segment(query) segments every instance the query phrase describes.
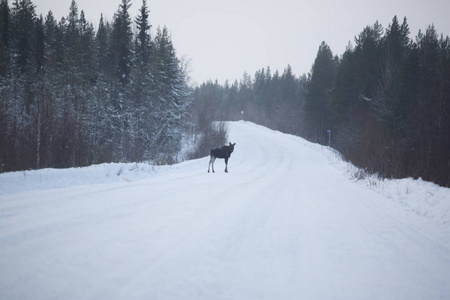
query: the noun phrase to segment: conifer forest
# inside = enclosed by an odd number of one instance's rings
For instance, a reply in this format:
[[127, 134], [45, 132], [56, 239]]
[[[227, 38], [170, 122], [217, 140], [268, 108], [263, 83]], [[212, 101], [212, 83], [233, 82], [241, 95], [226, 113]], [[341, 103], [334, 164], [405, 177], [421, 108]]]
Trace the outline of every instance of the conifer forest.
[[[72, 1], [68, 16], [56, 21], [51, 11], [46, 17], [36, 16], [35, 7], [30, 0], [17, 0], [9, 8], [7, 0], [0, 0], [0, 162], [2, 172], [35, 168], [53, 167], [62, 168], [116, 161], [140, 161], [152, 159], [167, 160], [179, 151], [184, 120], [190, 98], [184, 71], [177, 56], [167, 28], [158, 28], [156, 36], [150, 37], [149, 8], [144, 0], [135, 21], [129, 14], [130, 0], [123, 0], [116, 12], [111, 23], [101, 18], [96, 32], [91, 23], [87, 23], [83, 11], [79, 11], [76, 1]], [[135, 22], [136, 32], [132, 32], [132, 22]]]
[[421, 178], [450, 188], [450, 39], [437, 32], [433, 25], [418, 33], [413, 41], [409, 38], [410, 32], [406, 17], [400, 22], [395, 15], [388, 27], [384, 28], [377, 22], [363, 29], [348, 46], [345, 52], [339, 56], [333, 54], [329, 46], [324, 41], [320, 46], [310, 72], [306, 75], [295, 76], [289, 64], [281, 74], [277, 71], [273, 72], [269, 67], [257, 71], [253, 79], [246, 73], [239, 82], [221, 84], [211, 81], [203, 84], [194, 91], [194, 103], [198, 112], [216, 110], [210, 119], [227, 120], [237, 120], [242, 118], [284, 132], [301, 136], [313, 142], [331, 146], [340, 152], [344, 158], [362, 169], [365, 173], [376, 174], [385, 178], [402, 178], [406, 177]]
[[[195, 87], [189, 86], [186, 68], [177, 56], [174, 44], [166, 27], [158, 27], [152, 35], [148, 1], [142, 0], [138, 16], [132, 20], [129, 13], [131, 0], [122, 0], [112, 20], [100, 19], [96, 30], [73, 0], [66, 17], [56, 20], [51, 11], [45, 16], [38, 16], [31, 0], [15, 0], [10, 6], [7, 0], [0, 0], [0, 172], [52, 167], [57, 168], [76, 167], [107, 162], [159, 161], [169, 164], [180, 150], [183, 136], [188, 133], [201, 137], [220, 132], [225, 137], [227, 128], [214, 126], [215, 121], [242, 120], [251, 121], [283, 132], [301, 136], [311, 141], [335, 148], [349, 161], [368, 172], [389, 178], [415, 177], [450, 187], [450, 40], [431, 25], [411, 38], [407, 19], [399, 20], [396, 15], [385, 29], [378, 22], [363, 28], [343, 54], [334, 54], [325, 41], [319, 46], [316, 58], [309, 73], [297, 76], [289, 65], [281, 72], [267, 67], [259, 70], [252, 76], [245, 73], [241, 79], [231, 82], [208, 81]], [[213, 145], [203, 145], [194, 157], [206, 156]]]

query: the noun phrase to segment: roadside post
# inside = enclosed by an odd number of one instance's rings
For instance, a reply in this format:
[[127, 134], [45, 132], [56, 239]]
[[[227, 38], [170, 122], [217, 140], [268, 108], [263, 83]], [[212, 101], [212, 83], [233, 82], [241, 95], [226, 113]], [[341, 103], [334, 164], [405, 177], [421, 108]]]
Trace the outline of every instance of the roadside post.
[[329, 129], [327, 130], [329, 138], [329, 144], [328, 142], [329, 145], [327, 146], [331, 147], [331, 130]]

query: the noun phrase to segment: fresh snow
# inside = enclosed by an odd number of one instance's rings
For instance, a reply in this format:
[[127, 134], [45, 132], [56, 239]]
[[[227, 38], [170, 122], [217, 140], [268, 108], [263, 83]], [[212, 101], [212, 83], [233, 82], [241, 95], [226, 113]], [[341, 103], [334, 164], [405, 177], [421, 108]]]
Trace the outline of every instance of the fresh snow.
[[152, 166], [148, 164], [110, 164], [61, 170], [51, 169], [0, 174], [0, 299], [450, 299], [450, 190], [417, 179], [382, 180], [372, 176], [354, 176], [358, 171], [340, 158], [332, 149], [250, 123], [241, 121], [229, 123], [230, 141], [237, 143], [229, 162], [229, 174], [224, 173], [224, 161], [219, 159], [215, 163], [216, 174], [207, 173], [208, 157], [171, 166]]

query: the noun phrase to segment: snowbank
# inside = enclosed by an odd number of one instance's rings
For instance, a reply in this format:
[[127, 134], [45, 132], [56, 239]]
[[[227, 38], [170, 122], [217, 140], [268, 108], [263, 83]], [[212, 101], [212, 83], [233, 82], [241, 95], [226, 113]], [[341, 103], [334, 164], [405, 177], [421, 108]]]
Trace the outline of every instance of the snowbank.
[[81, 168], [55, 169], [50, 168], [46, 169], [12, 172], [0, 174], [0, 194], [8, 194], [36, 190], [42, 190], [80, 185], [87, 185], [135, 180], [147, 178], [155, 175], [161, 172], [166, 172], [174, 167], [168, 166], [156, 166], [146, 163], [107, 163]]

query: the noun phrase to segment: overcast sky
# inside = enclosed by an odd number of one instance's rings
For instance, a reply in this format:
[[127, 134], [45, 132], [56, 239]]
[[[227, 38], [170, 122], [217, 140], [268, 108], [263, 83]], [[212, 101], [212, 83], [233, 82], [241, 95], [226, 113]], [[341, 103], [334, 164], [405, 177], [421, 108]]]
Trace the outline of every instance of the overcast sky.
[[[323, 40], [329, 45], [334, 54], [341, 55], [350, 41], [354, 44], [354, 37], [360, 33], [365, 26], [372, 25], [377, 19], [385, 29], [396, 14], [401, 22], [406, 15], [413, 39], [420, 29], [425, 30], [429, 25], [434, 24], [439, 34], [450, 35], [450, 0], [335, 0], [310, 0], [306, 1], [292, 0], [220, 0], [147, 0], [150, 11], [150, 20], [154, 30], [159, 25], [168, 27], [176, 50], [179, 57], [185, 57], [190, 60], [191, 78], [199, 84], [209, 79], [218, 79], [222, 84], [227, 78], [231, 82], [242, 77], [245, 71], [253, 77], [256, 70], [270, 66], [272, 73], [278, 69], [281, 73], [289, 63], [295, 74], [300, 75], [309, 72], [316, 56], [319, 45]], [[101, 12], [110, 21], [122, 0], [77, 0], [79, 11], [84, 10], [87, 19], [97, 28]], [[48, 11], [52, 10], [57, 20], [68, 15], [71, 0], [31, 0], [36, 6], [36, 11], [45, 17]], [[142, 4], [142, 0], [132, 0], [130, 12], [134, 18]]]

